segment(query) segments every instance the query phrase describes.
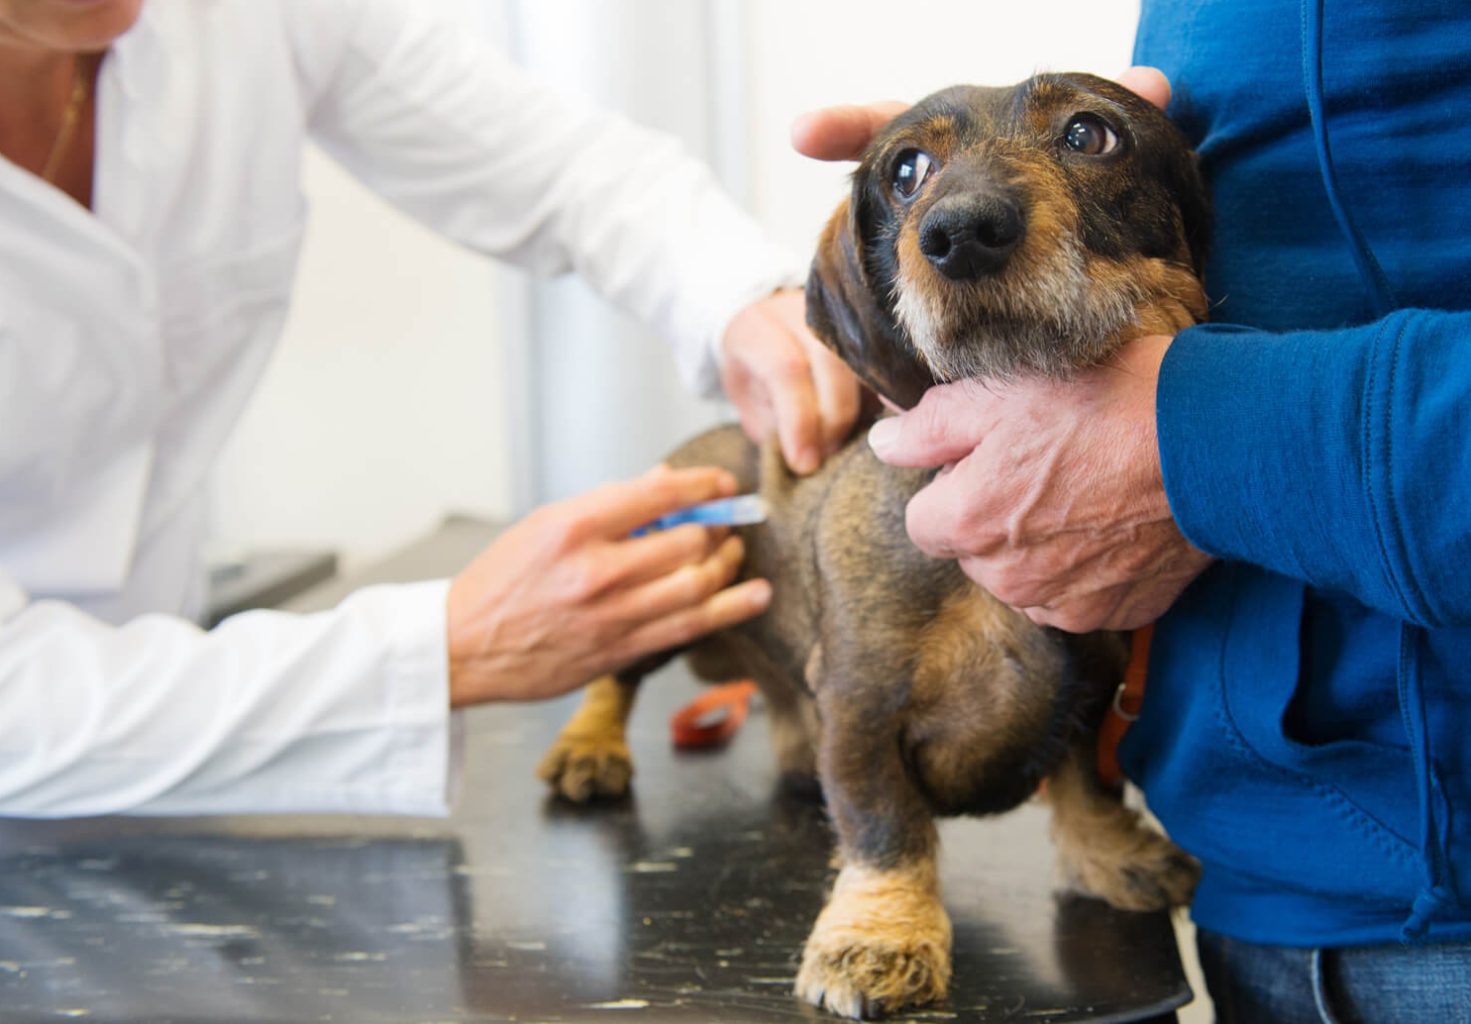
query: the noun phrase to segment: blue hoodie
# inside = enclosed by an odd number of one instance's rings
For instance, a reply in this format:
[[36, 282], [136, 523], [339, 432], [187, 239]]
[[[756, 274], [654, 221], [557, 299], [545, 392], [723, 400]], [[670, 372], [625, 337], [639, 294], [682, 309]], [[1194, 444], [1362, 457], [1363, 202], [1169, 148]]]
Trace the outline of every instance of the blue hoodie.
[[1183, 332], [1168, 351], [1158, 387], [1157, 418], [1167, 495], [1185, 536], [1220, 560], [1192, 585], [1157, 627], [1143, 714], [1124, 741], [1120, 759], [1174, 838], [1205, 864], [1193, 914], [1201, 927], [1253, 942], [1307, 946], [1471, 937], [1471, 5], [1461, 0], [1144, 0], [1135, 59], [1163, 68], [1177, 88], [1170, 112], [1196, 145], [1215, 200], [1215, 239], [1207, 273], [1213, 323]]

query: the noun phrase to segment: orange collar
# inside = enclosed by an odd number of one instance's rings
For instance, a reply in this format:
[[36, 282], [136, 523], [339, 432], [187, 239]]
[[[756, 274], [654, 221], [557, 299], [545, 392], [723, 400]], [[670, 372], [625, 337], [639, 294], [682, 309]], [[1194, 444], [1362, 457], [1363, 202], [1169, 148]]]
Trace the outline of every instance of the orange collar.
[[1153, 630], [1153, 626], [1149, 625], [1133, 631], [1130, 642], [1130, 655], [1123, 680], [1117, 689], [1099, 731], [1097, 757], [1099, 778], [1106, 787], [1115, 788], [1122, 786], [1124, 779], [1117, 757], [1119, 743], [1130, 726], [1139, 716], [1143, 701]]

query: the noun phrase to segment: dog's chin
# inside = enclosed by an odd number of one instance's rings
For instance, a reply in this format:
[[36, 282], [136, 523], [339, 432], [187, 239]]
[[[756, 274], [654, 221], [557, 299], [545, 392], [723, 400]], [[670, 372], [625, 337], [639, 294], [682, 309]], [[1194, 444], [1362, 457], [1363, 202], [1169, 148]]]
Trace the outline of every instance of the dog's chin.
[[998, 309], [986, 301], [989, 287], [964, 284], [965, 293], [945, 302], [926, 301], [911, 290], [900, 288], [896, 304], [897, 319], [938, 380], [946, 382], [970, 378], [1005, 380], [1037, 375], [1063, 380], [1106, 359], [1136, 320], [1134, 301], [1128, 296], [1090, 295], [1075, 305], [1054, 305], [1050, 316], [1017, 315], [1015, 311]]
[[1022, 287], [1004, 279], [958, 283], [945, 280], [926, 267], [913, 274], [902, 270], [893, 308], [898, 322], [939, 381], [955, 381], [978, 377], [1002, 381], [1039, 375], [1063, 380], [1106, 359], [1136, 322], [1141, 296], [1093, 286], [1085, 273], [1052, 272], [1050, 290]]

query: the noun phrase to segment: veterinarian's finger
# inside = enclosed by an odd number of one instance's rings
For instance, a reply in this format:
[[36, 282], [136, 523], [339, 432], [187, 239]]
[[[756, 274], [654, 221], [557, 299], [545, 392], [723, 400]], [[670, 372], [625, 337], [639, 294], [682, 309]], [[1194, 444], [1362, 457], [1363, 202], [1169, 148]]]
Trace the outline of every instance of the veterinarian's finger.
[[599, 590], [615, 587], [629, 587], [665, 576], [683, 566], [696, 564], [711, 555], [725, 539], [726, 530], [715, 530], [694, 524], [685, 524], [667, 530], [655, 531], [640, 537], [608, 543], [597, 555], [600, 561], [598, 572], [607, 584]]
[[1117, 76], [1116, 81], [1163, 111], [1168, 106], [1172, 92], [1171, 85], [1166, 75], [1160, 69], [1150, 66], [1134, 66], [1127, 69]]
[[609, 598], [605, 610], [609, 620], [627, 623], [636, 627], [700, 604], [734, 580], [744, 557], [744, 545], [740, 537], [727, 537], [714, 553], [699, 562], [682, 566], [663, 576]]
[[846, 105], [824, 108], [802, 114], [794, 122], [791, 129], [792, 144], [799, 153], [812, 158], [832, 161], [857, 159], [877, 131], [911, 105], [900, 101], [882, 101], [865, 105]]
[[788, 350], [774, 358], [769, 368], [768, 390], [776, 421], [776, 431], [784, 458], [793, 471], [802, 475], [810, 474], [820, 467], [822, 457], [819, 406], [813, 378], [812, 367], [796, 338], [788, 334]]
[[891, 465], [920, 468], [933, 468], [957, 461], [970, 453], [984, 436], [979, 424], [986, 422], [985, 412], [997, 398], [971, 380], [929, 388], [917, 406], [899, 415], [879, 420], [868, 432], [869, 445], [880, 460]]
[[753, 579], [719, 591], [696, 607], [667, 616], [634, 631], [616, 650], [619, 661], [631, 661], [650, 653], [683, 646], [710, 633], [736, 625], [766, 611], [771, 599], [771, 584], [763, 579]]
[[845, 363], [807, 332], [804, 341], [811, 363], [811, 372], [818, 404], [822, 450], [824, 458], [836, 452], [848, 438], [861, 410], [863, 395], [862, 385]]
[[582, 538], [618, 539], [662, 516], [688, 506], [734, 494], [738, 486], [734, 476], [725, 470], [712, 467], [676, 469], [658, 467], [641, 477], [605, 485], [560, 504], [558, 512], [566, 517], [568, 532]]

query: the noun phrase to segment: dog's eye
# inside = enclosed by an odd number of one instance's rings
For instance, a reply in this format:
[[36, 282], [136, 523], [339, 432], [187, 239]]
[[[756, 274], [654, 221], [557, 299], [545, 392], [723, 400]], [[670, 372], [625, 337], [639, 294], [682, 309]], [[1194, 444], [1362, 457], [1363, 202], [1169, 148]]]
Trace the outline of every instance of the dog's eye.
[[1119, 142], [1118, 136], [1102, 119], [1090, 114], [1078, 114], [1068, 123], [1063, 136], [1063, 143], [1069, 149], [1081, 154], [1091, 156], [1101, 156], [1112, 152], [1118, 148]]
[[929, 175], [934, 166], [932, 158], [927, 154], [917, 149], [909, 149], [900, 153], [893, 172], [892, 181], [894, 190], [902, 197], [909, 198], [915, 194]]

